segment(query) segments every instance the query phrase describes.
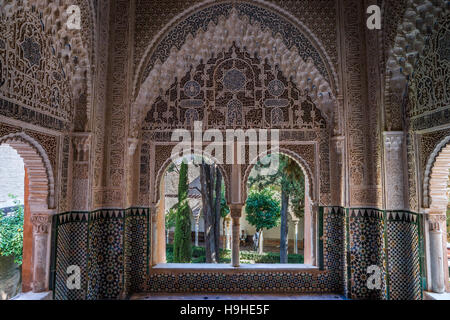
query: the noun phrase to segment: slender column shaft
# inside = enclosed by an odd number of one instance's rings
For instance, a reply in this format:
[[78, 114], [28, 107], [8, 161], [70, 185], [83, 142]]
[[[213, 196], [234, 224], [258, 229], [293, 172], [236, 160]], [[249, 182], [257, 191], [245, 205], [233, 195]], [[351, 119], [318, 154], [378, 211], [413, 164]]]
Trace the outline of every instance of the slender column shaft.
[[153, 266], [157, 264], [157, 247], [158, 249], [157, 242], [157, 238], [158, 240], [157, 233], [157, 208], [158, 208], [156, 204], [152, 204], [150, 207], [151, 221], [151, 265]]
[[240, 234], [240, 227], [239, 218], [233, 217], [232, 232], [232, 263], [233, 267], [239, 267], [240, 265], [239, 260], [240, 254], [239, 256], [240, 246], [240, 238], [239, 240]]
[[230, 227], [231, 229], [231, 225], [229, 220], [227, 220], [226, 223], [226, 248], [227, 250], [231, 250], [231, 232]]
[[33, 249], [33, 263], [34, 267], [33, 274], [33, 284], [32, 286], [33, 292], [43, 292], [48, 290], [48, 254], [49, 232], [51, 229], [51, 215], [45, 214], [36, 214], [31, 217], [31, 219], [33, 226], [33, 236], [34, 240]]
[[296, 220], [295, 225], [295, 236], [294, 249], [294, 253], [297, 254], [298, 254], [298, 223]]
[[445, 221], [445, 216], [429, 216], [429, 221], [430, 254], [431, 278], [431, 288], [432, 292], [439, 293], [444, 293], [445, 291], [444, 269], [443, 266], [444, 260], [443, 243], [443, 234], [441, 226]]

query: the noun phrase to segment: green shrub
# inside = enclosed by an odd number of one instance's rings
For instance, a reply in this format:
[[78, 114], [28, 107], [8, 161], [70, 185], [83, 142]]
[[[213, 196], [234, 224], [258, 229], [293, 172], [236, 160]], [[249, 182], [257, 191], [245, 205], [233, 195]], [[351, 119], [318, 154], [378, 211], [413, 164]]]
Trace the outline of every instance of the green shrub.
[[9, 194], [9, 197], [13, 199], [16, 206], [14, 210], [6, 215], [0, 210], [0, 256], [14, 256], [14, 262], [19, 265], [23, 264], [22, 263], [23, 238], [24, 210], [16, 196]]
[[[254, 264], [252, 263], [261, 264], [275, 264], [280, 263], [280, 254], [268, 252], [268, 253], [261, 254], [251, 251], [240, 251], [240, 262], [245, 263]], [[192, 247], [192, 258], [190, 263], [206, 263], [206, 257], [205, 248], [201, 247]], [[304, 263], [304, 259], [302, 255], [297, 254], [289, 254], [288, 257], [288, 264], [300, 264]], [[231, 263], [231, 250], [225, 250], [221, 249], [220, 259], [219, 262], [222, 263]], [[173, 245], [166, 245], [166, 253], [167, 263], [173, 263]]]

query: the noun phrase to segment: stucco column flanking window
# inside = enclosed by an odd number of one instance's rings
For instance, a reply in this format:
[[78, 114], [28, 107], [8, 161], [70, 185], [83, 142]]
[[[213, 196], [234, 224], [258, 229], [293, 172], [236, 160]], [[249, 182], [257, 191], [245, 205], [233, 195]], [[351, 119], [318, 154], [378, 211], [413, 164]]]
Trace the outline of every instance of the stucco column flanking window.
[[443, 230], [443, 226], [446, 221], [446, 216], [438, 214], [430, 214], [427, 218], [429, 226], [430, 255], [431, 279], [431, 291], [437, 293], [445, 293], [445, 276], [443, 267], [444, 263], [444, 251], [442, 246]]
[[405, 200], [404, 193], [405, 187], [404, 164], [406, 163], [403, 150], [404, 142], [404, 132], [391, 131], [393, 132], [383, 132], [384, 140], [384, 151], [385, 173], [385, 188], [386, 210], [400, 210], [405, 209]]
[[40, 214], [34, 214], [31, 216], [31, 220], [33, 227], [33, 279], [32, 288], [33, 292], [41, 292], [48, 291], [49, 267], [49, 250], [50, 234], [52, 219], [52, 215], [48, 213], [44, 213]]
[[150, 206], [151, 231], [151, 255], [150, 253], [151, 259], [150, 264], [153, 266], [157, 264], [157, 239], [158, 241], [157, 232], [157, 217], [158, 205], [154, 203], [153, 202]]
[[72, 183], [72, 209], [75, 211], [85, 211], [89, 210], [89, 169], [90, 151], [91, 133], [84, 132], [80, 133], [72, 133], [72, 141], [74, 149], [73, 155], [74, 157], [72, 175], [73, 178]]

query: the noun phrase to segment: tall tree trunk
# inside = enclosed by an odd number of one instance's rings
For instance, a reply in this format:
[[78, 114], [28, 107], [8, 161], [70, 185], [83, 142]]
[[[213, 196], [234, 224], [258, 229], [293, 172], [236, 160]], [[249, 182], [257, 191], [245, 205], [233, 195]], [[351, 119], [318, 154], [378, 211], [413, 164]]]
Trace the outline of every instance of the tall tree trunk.
[[288, 213], [289, 195], [282, 186], [281, 197], [281, 211], [280, 246], [280, 263], [287, 264], [288, 262]]
[[203, 161], [200, 167], [200, 177], [201, 185], [202, 201], [202, 205], [204, 220], [205, 227], [204, 232], [204, 236], [206, 256], [206, 263], [212, 263], [212, 251], [214, 248], [211, 244], [210, 240], [211, 238], [211, 229], [212, 225], [210, 209], [211, 209], [209, 199], [209, 189], [207, 184], [207, 180], [209, 180], [209, 168]]
[[220, 253], [220, 220], [221, 216], [220, 212], [221, 206], [221, 197], [222, 179], [222, 175], [220, 170], [218, 166], [214, 166], [215, 168], [215, 201], [214, 206], [215, 226], [214, 224], [215, 232], [215, 241], [216, 257], [217, 263], [219, 263]]
[[259, 232], [258, 239], [258, 254], [263, 254], [263, 246], [264, 242], [263, 235], [263, 230], [262, 228]]
[[222, 175], [219, 169], [216, 165], [212, 165], [206, 164], [203, 159], [200, 169], [201, 193], [205, 224], [205, 238], [206, 260], [207, 263], [219, 263], [220, 232], [220, 208]]

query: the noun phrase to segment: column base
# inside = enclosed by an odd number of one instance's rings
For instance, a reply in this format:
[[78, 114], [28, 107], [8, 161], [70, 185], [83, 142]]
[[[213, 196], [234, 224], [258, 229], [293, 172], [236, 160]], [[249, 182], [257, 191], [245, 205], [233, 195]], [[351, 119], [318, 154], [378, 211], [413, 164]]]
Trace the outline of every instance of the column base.
[[51, 291], [42, 292], [36, 293], [29, 291], [31, 292], [22, 293], [10, 299], [13, 300], [53, 300], [53, 292]]

